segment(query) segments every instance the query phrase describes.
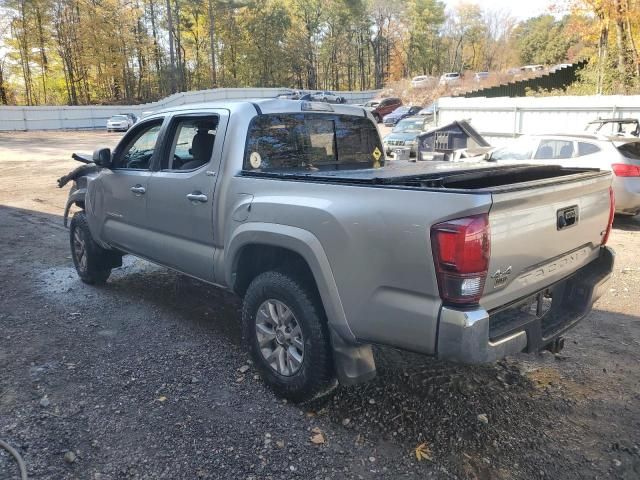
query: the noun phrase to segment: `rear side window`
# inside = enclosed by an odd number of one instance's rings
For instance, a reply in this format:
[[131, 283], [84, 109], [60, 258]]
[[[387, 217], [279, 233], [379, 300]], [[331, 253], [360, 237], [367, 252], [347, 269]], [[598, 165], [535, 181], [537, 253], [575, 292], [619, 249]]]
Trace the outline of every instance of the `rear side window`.
[[601, 151], [599, 147], [597, 145], [589, 143], [583, 142], [578, 142], [578, 156], [583, 156], [588, 155], [599, 152]]
[[363, 117], [343, 116], [324, 114], [270, 114], [257, 116], [252, 120], [249, 130], [243, 165], [243, 169], [251, 171], [295, 170], [323, 170], [351, 168], [369, 168], [383, 164], [382, 150], [376, 128], [371, 121]]
[[628, 158], [635, 160], [640, 160], [640, 142], [629, 142], [631, 143], [626, 143], [618, 147], [621, 154]]
[[534, 157], [536, 159], [544, 160], [547, 159], [565, 159], [573, 157], [574, 149], [572, 141], [560, 140], [542, 140]]

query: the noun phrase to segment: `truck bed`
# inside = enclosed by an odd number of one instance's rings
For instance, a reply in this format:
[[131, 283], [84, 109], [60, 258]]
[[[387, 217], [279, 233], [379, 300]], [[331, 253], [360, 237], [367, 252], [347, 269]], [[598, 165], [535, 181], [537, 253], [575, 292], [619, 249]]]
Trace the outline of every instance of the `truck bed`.
[[505, 164], [495, 165], [484, 162], [462, 162], [458, 163], [444, 162], [421, 162], [395, 161], [377, 169], [352, 169], [300, 171], [243, 171], [241, 175], [246, 176], [290, 180], [345, 184], [394, 188], [405, 188], [431, 190], [450, 190], [458, 193], [487, 192], [498, 193], [537, 187], [552, 183], [558, 184], [602, 176], [607, 176], [608, 172], [586, 168], [570, 168], [553, 165]]

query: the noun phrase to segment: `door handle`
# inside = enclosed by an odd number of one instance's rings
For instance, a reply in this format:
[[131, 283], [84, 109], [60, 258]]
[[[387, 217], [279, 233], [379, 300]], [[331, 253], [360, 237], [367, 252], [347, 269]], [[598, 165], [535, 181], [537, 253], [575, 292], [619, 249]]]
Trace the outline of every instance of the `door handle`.
[[140, 185], [136, 185], [130, 188], [130, 190], [134, 193], [138, 195], [141, 195], [146, 193], [146, 189], [142, 186]]
[[199, 192], [192, 192], [194, 193], [187, 194], [186, 197], [189, 201], [196, 202], [204, 203], [208, 201], [208, 196]]

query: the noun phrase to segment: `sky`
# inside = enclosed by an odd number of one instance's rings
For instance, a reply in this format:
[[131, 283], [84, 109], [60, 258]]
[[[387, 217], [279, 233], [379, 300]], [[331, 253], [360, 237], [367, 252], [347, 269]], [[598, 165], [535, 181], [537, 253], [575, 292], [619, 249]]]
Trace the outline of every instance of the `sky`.
[[[499, 10], [511, 13], [515, 17], [521, 20], [540, 15], [545, 13], [549, 13], [549, 6], [555, 3], [563, 3], [562, 1], [544, 0], [466, 0], [461, 3], [475, 3], [479, 5], [484, 9]], [[446, 5], [450, 8], [461, 2], [461, 0], [444, 0]]]

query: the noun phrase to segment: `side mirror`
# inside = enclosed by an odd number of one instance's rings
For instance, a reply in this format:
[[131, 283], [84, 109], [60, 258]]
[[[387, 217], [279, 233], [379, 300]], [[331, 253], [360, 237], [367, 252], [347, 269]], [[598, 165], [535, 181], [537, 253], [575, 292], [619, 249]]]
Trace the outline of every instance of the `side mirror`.
[[111, 165], [111, 152], [109, 148], [98, 148], [93, 153], [93, 162], [97, 165], [104, 168], [109, 168]]

